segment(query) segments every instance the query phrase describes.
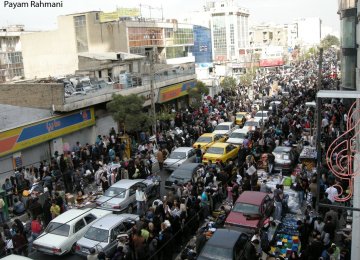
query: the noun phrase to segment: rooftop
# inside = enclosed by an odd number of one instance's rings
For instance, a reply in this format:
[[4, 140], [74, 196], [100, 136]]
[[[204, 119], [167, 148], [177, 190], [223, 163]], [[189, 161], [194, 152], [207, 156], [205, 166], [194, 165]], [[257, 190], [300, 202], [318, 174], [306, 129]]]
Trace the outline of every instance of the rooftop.
[[91, 53], [85, 52], [83, 53], [79, 53], [78, 55], [80, 56], [98, 60], [115, 60], [113, 61], [119, 60], [119, 55], [121, 60], [127, 60], [142, 59], [146, 57], [144, 56], [129, 53], [121, 52], [109, 52], [95, 53]]

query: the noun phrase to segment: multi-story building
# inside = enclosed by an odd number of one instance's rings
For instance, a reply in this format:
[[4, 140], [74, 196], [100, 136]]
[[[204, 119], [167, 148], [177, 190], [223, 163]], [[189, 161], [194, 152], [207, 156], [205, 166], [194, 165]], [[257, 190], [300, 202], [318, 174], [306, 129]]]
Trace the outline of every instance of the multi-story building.
[[253, 26], [249, 31], [249, 35], [250, 45], [253, 46], [288, 46], [288, 32], [287, 28], [283, 25], [262, 24], [262, 25]]
[[249, 44], [248, 19], [249, 15], [249, 11], [246, 9], [238, 7], [233, 1], [229, 0], [225, 1], [215, 1], [210, 9], [211, 15], [211, 23], [213, 59], [214, 61], [219, 62], [233, 61], [240, 60], [240, 50], [248, 48]]
[[360, 63], [358, 59], [357, 51], [359, 47], [360, 41], [357, 36], [357, 32], [359, 31], [359, 26], [357, 21], [359, 16], [357, 5], [358, 5], [358, 0], [340, 0], [339, 3], [340, 27], [341, 49], [341, 89], [346, 90], [359, 90], [360, 81], [360, 77], [355, 75], [359, 75], [360, 71], [357, 65]]
[[176, 20], [157, 21], [143, 18], [131, 17], [124, 18], [120, 17], [108, 20], [102, 20], [102, 12], [93, 11], [89, 12], [66, 15], [58, 17], [58, 30], [32, 33], [20, 36], [23, 48], [24, 69], [26, 78], [43, 77], [61, 75], [73, 73], [78, 69], [78, 55], [84, 53], [124, 52], [148, 56], [153, 53], [157, 53], [159, 63], [176, 64], [191, 62], [195, 61], [192, 52], [194, 40], [192, 25], [178, 23]]
[[20, 35], [25, 33], [23, 25], [15, 25], [11, 26], [0, 28], [0, 83], [3, 82], [18, 78], [19, 79], [24, 76], [23, 64], [22, 59], [22, 52], [21, 48]]
[[287, 33], [288, 39], [287, 39], [289, 48], [290, 47], [293, 48], [298, 44], [298, 27], [297, 23], [293, 23], [289, 24], [286, 24], [285, 26], [287, 29]]
[[318, 17], [307, 17], [305, 18], [300, 18], [294, 21], [294, 22], [297, 26], [297, 37], [298, 43], [302, 46], [307, 47], [311, 47], [317, 45], [319, 45], [321, 40], [321, 26], [322, 22], [320, 18]]

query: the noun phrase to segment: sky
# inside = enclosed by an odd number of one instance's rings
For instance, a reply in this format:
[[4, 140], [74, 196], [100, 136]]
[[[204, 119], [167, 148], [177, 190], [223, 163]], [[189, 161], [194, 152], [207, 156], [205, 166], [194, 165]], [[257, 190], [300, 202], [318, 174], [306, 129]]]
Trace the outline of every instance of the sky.
[[[5, 2], [18, 3], [25, 2], [30, 2], [30, 0], [19, 0], [19, 2], [15, 0], [0, 0], [0, 27], [15, 24], [24, 24], [26, 29], [31, 30], [48, 30], [57, 28], [57, 16], [79, 12], [92, 11], [101, 11], [108, 12], [113, 11], [118, 7], [138, 7], [142, 4], [142, 12], [144, 16], [149, 16], [149, 5], [153, 7], [163, 7], [164, 18], [176, 18], [188, 12], [201, 10], [206, 0], [63, 0], [63, 8], [39, 8], [31, 7], [15, 8], [5, 7]], [[338, 0], [237, 0], [240, 6], [250, 10], [250, 23], [268, 22], [283, 23], [291, 23], [295, 18], [306, 17], [320, 17], [324, 25], [331, 26], [334, 31], [339, 31], [340, 24], [339, 17], [337, 13], [338, 5]], [[152, 8], [152, 16], [161, 17], [161, 11]], [[44, 2], [58, 2], [62, 0], [41, 0]]]

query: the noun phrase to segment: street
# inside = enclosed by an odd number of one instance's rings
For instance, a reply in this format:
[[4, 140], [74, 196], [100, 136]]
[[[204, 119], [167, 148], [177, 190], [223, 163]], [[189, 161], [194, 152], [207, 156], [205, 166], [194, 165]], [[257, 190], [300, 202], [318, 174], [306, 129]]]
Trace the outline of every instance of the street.
[[[43, 260], [55, 260], [62, 259], [71, 260], [80, 259], [80, 256], [76, 255], [73, 255], [69, 254], [64, 256], [58, 257], [60, 256], [53, 256], [44, 254], [40, 252], [33, 252], [29, 254], [29, 257], [32, 259]], [[161, 172], [160, 170], [161, 182], [161, 186], [160, 190], [161, 194], [161, 197], [165, 195], [166, 194], [165, 187], [165, 182], [166, 178], [171, 174], [163, 169]], [[158, 165], [156, 163], [153, 168], [154, 171], [159, 171]]]

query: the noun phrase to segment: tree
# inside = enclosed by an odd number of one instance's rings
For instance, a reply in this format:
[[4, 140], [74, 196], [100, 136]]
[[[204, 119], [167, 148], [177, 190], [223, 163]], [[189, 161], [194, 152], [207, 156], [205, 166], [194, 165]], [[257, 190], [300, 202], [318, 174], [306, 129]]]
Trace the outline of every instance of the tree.
[[189, 97], [193, 100], [192, 105], [192, 106], [197, 108], [198, 107], [200, 106], [203, 95], [208, 95], [209, 93], [209, 88], [201, 81], [197, 81], [195, 86], [193, 88], [189, 88], [188, 91]]
[[324, 38], [323, 38], [320, 44], [324, 49], [324, 50], [328, 49], [332, 46], [334, 45], [336, 46], [340, 46], [340, 42], [338, 38], [336, 36], [332, 35], [328, 35]]
[[222, 88], [226, 91], [231, 91], [235, 90], [237, 84], [236, 83], [236, 79], [232, 77], [228, 76], [226, 76], [220, 84]]
[[113, 95], [113, 100], [106, 104], [107, 108], [112, 114], [113, 119], [118, 123], [120, 128], [122, 128], [127, 131], [147, 130], [152, 123], [153, 120], [147, 113], [143, 112], [143, 106], [145, 99], [143, 96], [139, 96], [135, 94], [125, 96], [119, 95]]

